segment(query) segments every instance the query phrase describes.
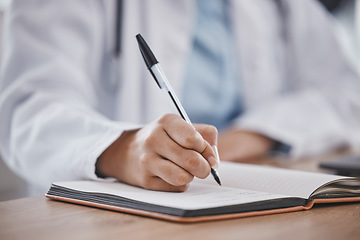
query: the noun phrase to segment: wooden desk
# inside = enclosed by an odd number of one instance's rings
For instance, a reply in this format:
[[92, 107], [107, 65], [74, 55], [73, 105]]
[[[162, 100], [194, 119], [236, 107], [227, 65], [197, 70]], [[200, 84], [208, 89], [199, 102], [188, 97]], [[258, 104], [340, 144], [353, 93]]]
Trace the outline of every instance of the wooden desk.
[[[0, 202], [0, 240], [13, 239], [87, 239], [154, 239], [158, 240], [165, 239], [214, 239], [218, 240], [231, 239], [328, 239], [360, 239], [360, 203], [350, 204], [323, 205], [317, 206], [309, 211], [227, 220], [190, 224], [176, 223], [93, 208], [49, 200], [41, 196], [4, 202]], [[269, 163], [283, 167], [287, 167], [317, 171], [317, 162], [324, 161], [325, 157], [306, 161], [292, 163], [270, 160], [257, 162], [260, 164]]]

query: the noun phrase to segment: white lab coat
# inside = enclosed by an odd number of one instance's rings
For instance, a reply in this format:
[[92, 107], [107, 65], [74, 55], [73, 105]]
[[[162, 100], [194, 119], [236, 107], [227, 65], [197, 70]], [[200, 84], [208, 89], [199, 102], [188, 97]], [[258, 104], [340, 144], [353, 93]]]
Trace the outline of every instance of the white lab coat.
[[[30, 182], [45, 191], [53, 180], [96, 179], [94, 171], [96, 159], [124, 130], [135, 128], [147, 123], [168, 112], [177, 112], [166, 94], [160, 91], [147, 71], [138, 49], [134, 35], [140, 32], [151, 46], [177, 93], [181, 96], [184, 68], [190, 44], [194, 17], [193, 1], [187, 0], [130, 0], [124, 1], [123, 32], [121, 59], [116, 63], [118, 79], [110, 78], [115, 68], [111, 68], [114, 40], [114, 1], [34, 0], [19, 1], [14, 0], [6, 23], [2, 78], [0, 84], [0, 147], [3, 158], [13, 170]], [[291, 156], [300, 156], [319, 153], [344, 145], [359, 146], [360, 81], [343, 57], [333, 33], [331, 20], [315, 2], [309, 0], [285, 1], [288, 10], [287, 25], [283, 28], [284, 19], [280, 18], [274, 1], [264, 0], [234, 0], [231, 7], [237, 51], [243, 101], [246, 111], [235, 123], [238, 127], [260, 132], [292, 146]], [[284, 28], [288, 40], [284, 41]]]

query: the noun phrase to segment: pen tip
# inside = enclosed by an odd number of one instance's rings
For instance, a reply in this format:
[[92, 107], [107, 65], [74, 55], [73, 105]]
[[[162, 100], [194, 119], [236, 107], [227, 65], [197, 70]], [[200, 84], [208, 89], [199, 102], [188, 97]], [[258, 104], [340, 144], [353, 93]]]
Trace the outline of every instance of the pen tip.
[[215, 179], [219, 186], [222, 186], [221, 182], [219, 178]]
[[211, 167], [211, 172], [216, 182], [221, 186], [221, 182], [216, 170], [212, 168]]

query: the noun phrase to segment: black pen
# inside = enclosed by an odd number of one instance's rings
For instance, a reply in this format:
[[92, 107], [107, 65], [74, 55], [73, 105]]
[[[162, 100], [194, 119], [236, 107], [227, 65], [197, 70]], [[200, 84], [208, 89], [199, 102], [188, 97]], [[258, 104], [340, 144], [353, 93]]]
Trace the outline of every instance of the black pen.
[[[179, 113], [184, 120], [191, 125], [192, 124], [189, 118], [180, 102], [166, 77], [153, 53], [148, 45], [139, 33], [136, 37], [141, 53], [144, 59], [146, 65], [151, 74], [157, 83], [160, 89], [163, 89], [167, 91], [175, 105]], [[221, 185], [221, 181], [215, 169], [211, 168], [211, 173], [218, 184]], [[219, 156], [216, 156], [218, 159], [219, 161]]]

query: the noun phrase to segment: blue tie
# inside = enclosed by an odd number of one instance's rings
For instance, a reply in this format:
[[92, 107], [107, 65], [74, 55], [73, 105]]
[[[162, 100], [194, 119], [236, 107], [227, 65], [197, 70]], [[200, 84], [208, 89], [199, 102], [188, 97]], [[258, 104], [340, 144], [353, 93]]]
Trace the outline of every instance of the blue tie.
[[242, 109], [240, 98], [240, 89], [238, 85], [238, 81], [235, 52], [231, 27], [228, 11], [228, 1], [220, 0], [196, 0], [197, 14], [194, 28], [192, 46], [186, 66], [185, 77], [185, 83], [183, 91], [182, 100], [184, 107], [193, 123], [205, 123], [214, 125], [220, 130], [229, 125], [234, 118], [241, 114]]

